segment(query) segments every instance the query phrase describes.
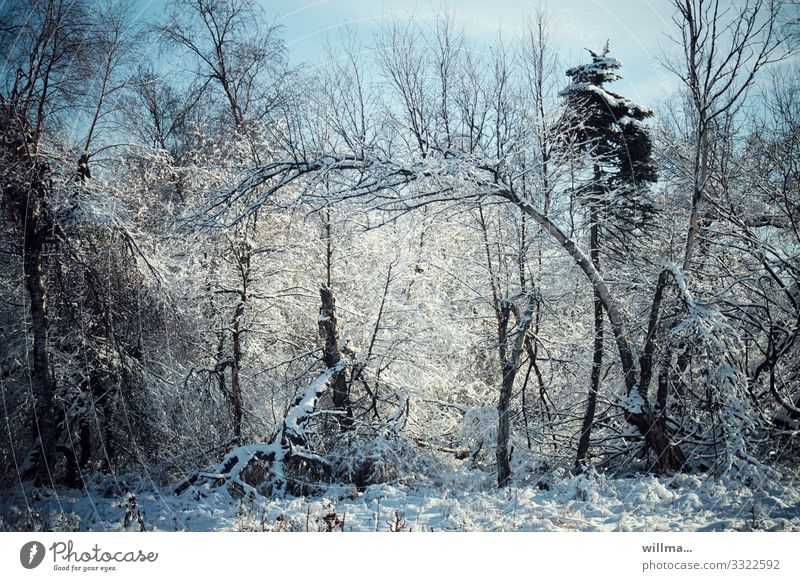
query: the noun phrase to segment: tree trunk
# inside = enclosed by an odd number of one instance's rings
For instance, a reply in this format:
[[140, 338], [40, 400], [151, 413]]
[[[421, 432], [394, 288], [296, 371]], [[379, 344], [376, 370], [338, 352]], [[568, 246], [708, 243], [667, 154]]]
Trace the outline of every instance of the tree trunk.
[[696, 140], [693, 167], [693, 186], [689, 224], [687, 232], [684, 261], [682, 267], [683, 272], [688, 272], [691, 264], [696, 239], [699, 233], [701, 205], [708, 171], [708, 153], [707, 126], [705, 121], [701, 120], [702, 128]]
[[324, 342], [323, 349], [323, 361], [328, 369], [340, 368], [331, 379], [333, 404], [335, 409], [345, 413], [340, 422], [342, 426], [349, 426], [352, 421], [352, 410], [345, 373], [344, 367], [340, 366], [341, 358], [338, 342], [337, 322], [335, 312], [335, 299], [331, 289], [326, 284], [320, 288], [321, 304], [319, 319], [319, 329], [320, 335]]
[[47, 292], [44, 269], [44, 249], [55, 228], [46, 210], [46, 202], [51, 186], [49, 167], [37, 158], [37, 130], [31, 129], [30, 123], [11, 101], [0, 106], [0, 143], [2, 158], [2, 174], [0, 210], [7, 212], [22, 233], [23, 278], [29, 301], [32, 342], [30, 354], [30, 391], [33, 404], [33, 415], [31, 427], [34, 445], [28, 456], [22, 478], [32, 478], [41, 483], [53, 483], [57, 451], [56, 447], [58, 432], [52, 401], [54, 387], [51, 375], [51, 365], [48, 339], [49, 325], [47, 309]]
[[[498, 331], [500, 357], [503, 373], [500, 396], [498, 403], [498, 428], [496, 452], [498, 486], [502, 487], [509, 483], [512, 474], [510, 463], [511, 453], [509, 449], [510, 429], [510, 404], [514, 383], [519, 367], [520, 360], [528, 330], [532, 322], [532, 316], [536, 301], [533, 295], [529, 294], [527, 298], [528, 302], [522, 312], [507, 300], [502, 301], [499, 306]], [[516, 315], [516, 335], [509, 352], [508, 337], [508, 328], [511, 311]]]
[[[602, 299], [593, 288], [594, 304], [594, 324], [593, 357], [587, 405], [582, 424], [581, 433], [578, 445], [575, 465], [576, 471], [582, 471], [590, 447], [591, 433], [595, 415], [597, 398], [599, 390], [603, 358], [603, 336], [604, 316]], [[599, 217], [596, 208], [592, 207], [591, 211], [590, 242], [590, 255], [594, 268], [600, 273], [599, 232]]]
[[[232, 250], [235, 257], [242, 287], [238, 291], [238, 301], [235, 307], [231, 325], [232, 356], [231, 365], [231, 400], [233, 411], [233, 433], [236, 443], [242, 443], [243, 409], [243, 400], [241, 380], [242, 358], [243, 360], [242, 341], [245, 312], [250, 296], [249, 290], [250, 286], [253, 252], [247, 236], [247, 227], [245, 227], [240, 245], [232, 245]], [[254, 235], [256, 228], [256, 221], [254, 220], [252, 225]]]
[[26, 288], [29, 296], [33, 343], [32, 350], [32, 375], [31, 387], [34, 404], [34, 413], [32, 429], [36, 448], [33, 452], [35, 460], [35, 481], [52, 483], [56, 456], [57, 429], [52, 404], [53, 384], [50, 372], [50, 363], [48, 334], [49, 324], [47, 310], [47, 295], [44, 280], [42, 252], [44, 244], [42, 233], [35, 230], [39, 222], [36, 218], [39, 208], [33, 209], [39, 204], [31, 198], [29, 202], [29, 221], [26, 225], [24, 245], [24, 272]]
[[233, 425], [234, 438], [237, 443], [241, 443], [242, 439], [242, 428], [243, 408], [240, 372], [242, 355], [241, 344], [241, 319], [244, 313], [244, 303], [242, 300], [236, 307], [232, 328], [233, 358], [231, 368], [231, 392], [234, 426]]
[[509, 440], [510, 435], [509, 414], [509, 410], [513, 387], [517, 369], [506, 362], [503, 366], [503, 376], [498, 406], [498, 429], [496, 453], [498, 486], [503, 487], [509, 482], [512, 473], [510, 465]]

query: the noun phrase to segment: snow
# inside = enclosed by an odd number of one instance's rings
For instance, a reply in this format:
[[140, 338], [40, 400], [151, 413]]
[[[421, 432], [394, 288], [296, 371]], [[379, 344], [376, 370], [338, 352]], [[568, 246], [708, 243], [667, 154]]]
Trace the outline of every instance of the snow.
[[[439, 486], [413, 486], [397, 483], [368, 486], [362, 493], [347, 487], [332, 487], [321, 497], [294, 498], [234, 497], [222, 486], [200, 500], [192, 495], [176, 496], [165, 490], [154, 490], [145, 484], [136, 492], [137, 508], [144, 520], [146, 530], [237, 531], [325, 531], [331, 515], [344, 519], [344, 531], [389, 531], [399, 515], [405, 522], [404, 531], [672, 531], [775, 530], [800, 531], [800, 492], [793, 482], [778, 483], [763, 477], [757, 486], [732, 479], [715, 479], [700, 475], [679, 475], [669, 478], [649, 475], [632, 478], [612, 478], [589, 471], [579, 476], [566, 476], [545, 491], [532, 484], [495, 489], [492, 474], [466, 469], [466, 463], [452, 468], [451, 476], [469, 484], [461, 490]], [[32, 507], [47, 526], [61, 530], [124, 531], [125, 495], [113, 497], [99, 487], [89, 497], [77, 490], [59, 491], [58, 499], [44, 492]], [[26, 513], [24, 500], [17, 490], [4, 502], [5, 513], [0, 513], [0, 530], [7, 530]], [[137, 531], [138, 523], [128, 527]]]
[[626, 115], [619, 118], [617, 122], [620, 126], [624, 128], [629, 126], [633, 126], [634, 128], [641, 129], [648, 127], [642, 122]]
[[614, 95], [598, 85], [584, 81], [574, 81], [559, 93], [562, 96], [566, 96], [572, 93], [585, 92], [592, 93], [599, 97], [606, 104], [609, 109], [618, 111], [623, 110], [627, 113], [620, 116], [617, 122], [624, 127], [632, 124], [638, 127], [646, 127], [643, 123], [634, 117], [639, 117], [643, 118], [652, 116], [653, 112], [650, 108], [636, 104], [626, 98]]
[[563, 96], [573, 92], [584, 91], [593, 93], [601, 98], [606, 103], [609, 108], [614, 109], [618, 108], [625, 100], [618, 99], [600, 87], [594, 84], [586, 82], [573, 82], [559, 93]]
[[600, 57], [594, 56], [592, 63], [580, 65], [569, 69], [566, 72], [567, 76], [574, 78], [580, 78], [595, 77], [599, 75], [602, 77], [602, 82], [612, 82], [623, 78], [614, 71], [620, 69], [623, 65], [621, 61], [613, 57]]
[[620, 406], [627, 411], [633, 414], [637, 414], [641, 413], [645, 403], [638, 389], [634, 388], [630, 392], [628, 396], [620, 402]]
[[327, 370], [320, 375], [303, 393], [298, 399], [286, 415], [284, 422], [285, 429], [293, 435], [302, 435], [301, 420], [308, 417], [313, 412], [318, 398], [328, 387], [329, 382], [335, 373], [342, 371], [344, 368], [344, 362], [340, 362], [336, 367]]
[[318, 376], [295, 400], [285, 417], [282, 430], [270, 444], [249, 444], [237, 446], [225, 455], [222, 461], [205, 471], [198, 472], [195, 479], [185, 479], [174, 488], [184, 496], [191, 493], [207, 495], [209, 480], [216, 486], [226, 482], [233, 485], [248, 495], [255, 497], [259, 495], [259, 491], [242, 479], [242, 473], [254, 459], [261, 458], [270, 462], [271, 480], [274, 493], [281, 494], [285, 493], [287, 477], [284, 472], [284, 463], [288, 453], [309, 459], [327, 463], [324, 458], [295, 446], [292, 441], [302, 441], [306, 439], [302, 424], [314, 415], [317, 399], [328, 389], [332, 376], [344, 369], [344, 362], [340, 362], [336, 367], [327, 369]]

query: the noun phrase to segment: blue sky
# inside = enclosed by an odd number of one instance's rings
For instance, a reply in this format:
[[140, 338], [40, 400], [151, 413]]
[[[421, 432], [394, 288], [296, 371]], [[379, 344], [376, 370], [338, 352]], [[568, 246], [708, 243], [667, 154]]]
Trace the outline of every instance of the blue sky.
[[[551, 14], [551, 31], [564, 58], [564, 68], [587, 61], [586, 47], [600, 49], [608, 38], [611, 44], [611, 54], [623, 62], [623, 80], [616, 83], [611, 89], [645, 105], [655, 106], [660, 98], [676, 89], [680, 81], [661, 67], [659, 60], [665, 50], [675, 52], [668, 37], [676, 29], [671, 21], [673, 11], [670, 0], [552, 0], [544, 5]], [[318, 66], [324, 57], [324, 41], [327, 36], [334, 40], [344, 27], [355, 27], [367, 48], [372, 42], [374, 32], [384, 20], [415, 17], [421, 21], [429, 20], [443, 4], [438, 0], [255, 0], [263, 6], [268, 16], [283, 27], [283, 35], [294, 63], [307, 62]], [[443, 6], [454, 14], [456, 22], [472, 39], [488, 45], [497, 41], [499, 35], [510, 44], [519, 33], [526, 18], [534, 14], [540, 2], [533, 0], [450, 0]], [[141, 17], [151, 17], [162, 10], [164, 3], [159, 0], [140, 0]]]
[[[672, 74], [663, 70], [658, 61], [664, 50], [674, 51], [666, 34], [673, 32], [671, 3], [667, 0], [563, 0], [545, 5], [552, 15], [552, 31], [568, 66], [585, 62], [588, 56], [584, 48], [601, 48], [608, 38], [611, 43], [612, 54], [624, 63], [623, 80], [616, 83], [612, 89], [644, 104], [650, 104], [677, 86], [678, 82]], [[355, 25], [368, 45], [371, 41], [373, 32], [384, 19], [417, 17], [423, 20], [432, 16], [441, 4], [436, 0], [260, 0], [265, 9], [284, 27], [284, 36], [295, 59], [315, 62], [322, 57], [322, 45], [325, 34], [335, 36], [342, 26]], [[531, 0], [450, 0], [445, 6], [454, 13], [456, 21], [472, 39], [488, 43], [496, 42], [499, 33], [508, 42], [519, 34], [526, 17], [533, 15], [539, 3]]]

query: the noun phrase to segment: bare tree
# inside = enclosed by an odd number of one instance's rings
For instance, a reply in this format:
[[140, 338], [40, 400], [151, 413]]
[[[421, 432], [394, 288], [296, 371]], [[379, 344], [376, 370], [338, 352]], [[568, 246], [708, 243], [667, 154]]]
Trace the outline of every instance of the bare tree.
[[124, 0], [120, 0], [104, 5], [93, 13], [94, 18], [88, 36], [83, 42], [91, 47], [92, 60], [86, 64], [92, 75], [91, 91], [87, 92], [87, 110], [88, 120], [77, 169], [77, 176], [81, 181], [91, 177], [89, 162], [91, 158], [104, 148], [92, 151], [99, 127], [105, 118], [113, 109], [109, 102], [129, 85], [131, 65], [136, 56], [136, 52], [144, 37], [140, 28], [134, 25], [131, 5]]
[[89, 46], [83, 42], [92, 21], [87, 7], [82, 4], [53, 0], [29, 6], [25, 3], [5, 3], [2, 8], [3, 25], [0, 46], [8, 59], [0, 98], [2, 133], [3, 207], [19, 230], [25, 285], [28, 295], [32, 334], [30, 387], [34, 405], [32, 431], [36, 444], [28, 461], [25, 476], [35, 476], [44, 483], [54, 479], [58, 430], [52, 405], [54, 389], [49, 340], [48, 286], [45, 272], [46, 248], [53, 242], [58, 230], [49, 204], [53, 193], [53, 169], [47, 159], [48, 139], [58, 120], [50, 114], [54, 109], [64, 114], [75, 105], [73, 98], [78, 84], [86, 79], [87, 71], [73, 64], [86, 57]]
[[[284, 94], [282, 85], [287, 73], [283, 43], [278, 33], [280, 27], [266, 22], [262, 11], [253, 0], [174, 0], [169, 21], [158, 28], [162, 36], [172, 46], [180, 47], [194, 59], [196, 68], [195, 73], [206, 88], [222, 96], [226, 105], [223, 115], [231, 121], [222, 125], [232, 127], [235, 134], [252, 139], [255, 133], [264, 129], [263, 124], [273, 112]], [[251, 141], [251, 153], [254, 160], [258, 160], [259, 152]]]
[[688, 91], [694, 111], [692, 145], [691, 179], [692, 185], [691, 206], [682, 268], [685, 272], [690, 269], [697, 237], [703, 221], [704, 198], [708, 184], [709, 166], [710, 133], [723, 116], [738, 104], [752, 85], [759, 70], [765, 66], [784, 57], [778, 28], [781, 2], [774, 0], [748, 0], [742, 3], [730, 4], [716, 0], [674, 0], [676, 13], [673, 19], [681, 35], [675, 41], [682, 51], [680, 61], [666, 59], [665, 66], [680, 78]]

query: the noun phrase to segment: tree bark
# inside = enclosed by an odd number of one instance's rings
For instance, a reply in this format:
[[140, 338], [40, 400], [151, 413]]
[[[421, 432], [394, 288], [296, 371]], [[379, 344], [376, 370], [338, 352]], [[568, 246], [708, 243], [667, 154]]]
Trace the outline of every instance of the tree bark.
[[24, 257], [23, 264], [26, 289], [29, 294], [32, 335], [33, 341], [32, 348], [31, 393], [34, 403], [34, 413], [32, 431], [36, 444], [33, 453], [35, 461], [35, 478], [37, 482], [52, 482], [56, 458], [57, 429], [52, 405], [53, 383], [50, 371], [49, 341], [48, 336], [49, 324], [47, 308], [47, 295], [43, 269], [43, 253], [46, 230], [41, 230], [41, 220], [43, 209], [37, 192], [30, 192], [28, 198], [27, 217], [24, 236]]
[[499, 310], [498, 317], [499, 347], [502, 370], [502, 378], [501, 389], [498, 404], [498, 428], [496, 450], [497, 473], [498, 487], [504, 487], [511, 478], [510, 455], [508, 449], [510, 430], [508, 414], [513, 386], [516, 374], [516, 369], [513, 365], [507, 352], [507, 341], [508, 327], [511, 310], [509, 303], [505, 302], [498, 305]]
[[[253, 251], [247, 236], [247, 224], [242, 235], [243, 237], [239, 245], [231, 244], [242, 287], [238, 291], [238, 301], [235, 307], [231, 325], [232, 354], [231, 367], [231, 399], [233, 410], [233, 426], [234, 438], [237, 443], [242, 443], [243, 411], [243, 398], [241, 380], [242, 358], [243, 360], [242, 339], [244, 332], [245, 312], [250, 296], [250, 291]], [[252, 225], [254, 235], [256, 228], [256, 223], [255, 218]]]
[[335, 300], [332, 290], [327, 285], [323, 285], [320, 289], [321, 305], [319, 319], [319, 329], [320, 335], [324, 342], [323, 349], [323, 361], [328, 369], [339, 368], [331, 379], [332, 393], [334, 409], [345, 413], [340, 422], [342, 426], [349, 426], [352, 421], [352, 410], [344, 366], [339, 365], [342, 359], [338, 343], [337, 321], [335, 311]]
[[[526, 336], [532, 321], [532, 314], [536, 302], [533, 295], [528, 294], [528, 301], [523, 312], [506, 300], [501, 301], [499, 317], [499, 346], [503, 377], [498, 405], [498, 428], [496, 452], [498, 487], [502, 487], [508, 484], [512, 474], [510, 463], [509, 441], [510, 437], [510, 404], [514, 383], [519, 367], [520, 359], [524, 346]], [[509, 350], [508, 339], [508, 325], [513, 311], [517, 322], [515, 339]]]
[[244, 301], [242, 300], [236, 307], [232, 328], [233, 358], [231, 368], [231, 390], [234, 426], [233, 428], [235, 441], [240, 444], [242, 440], [242, 429], [243, 405], [240, 372], [242, 355], [241, 340], [241, 320], [244, 314]]
[[509, 410], [512, 392], [517, 370], [507, 362], [502, 367], [503, 376], [498, 406], [498, 429], [496, 453], [498, 486], [502, 487], [508, 484], [512, 474], [510, 463], [509, 443], [510, 435]]
[[708, 171], [708, 155], [707, 126], [705, 121], [701, 121], [703, 125], [696, 139], [693, 167], [693, 186], [690, 216], [685, 249], [685, 254], [682, 268], [684, 272], [689, 271], [696, 239], [700, 225], [700, 209]]
[[[604, 322], [603, 303], [597, 291], [593, 289], [594, 305], [594, 324], [593, 357], [587, 404], [582, 424], [581, 433], [577, 450], [575, 467], [577, 472], [583, 469], [590, 445], [592, 428], [595, 415], [597, 398], [599, 391], [603, 357]], [[593, 205], [591, 210], [590, 241], [590, 255], [592, 263], [595, 269], [600, 273], [599, 228], [599, 218], [597, 210]]]

